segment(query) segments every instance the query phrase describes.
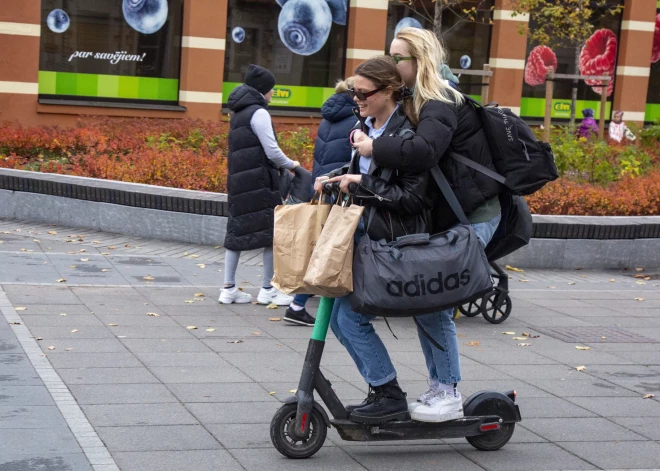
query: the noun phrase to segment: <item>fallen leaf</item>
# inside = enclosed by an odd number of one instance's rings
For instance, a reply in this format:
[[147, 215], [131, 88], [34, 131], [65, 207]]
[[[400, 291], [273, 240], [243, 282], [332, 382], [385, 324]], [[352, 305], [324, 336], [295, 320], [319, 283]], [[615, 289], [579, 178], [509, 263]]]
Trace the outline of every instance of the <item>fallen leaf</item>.
[[35, 340], [40, 341], [44, 339], [41, 337], [36, 337]]
[[267, 309], [278, 309], [278, 305], [274, 303], [272, 303], [267, 306]]
[[252, 332], [252, 335], [261, 335], [261, 333], [259, 332]]
[[637, 274], [633, 276], [635, 277], [633, 278], [639, 279], [646, 278], [646, 275], [641, 274]]
[[556, 289], [556, 286], [549, 286], [550, 289]]
[[74, 265], [70, 265], [72, 266], [69, 266], [69, 268], [75, 268], [78, 266]]
[[75, 333], [79, 331], [76, 329], [74, 329], [70, 332]]
[[297, 391], [297, 389], [293, 389], [288, 391], [291, 393], [294, 393], [294, 395]]
[[15, 310], [18, 311], [24, 311], [28, 309], [25, 307], [16, 307]]
[[222, 248], [222, 246], [216, 246], [213, 248], [217, 249]]
[[516, 340], [527, 340], [527, 337], [514, 337], [511, 339]]
[[11, 325], [21, 325], [21, 322], [15, 321], [13, 321], [8, 323]]
[[203, 269], [204, 268], [207, 266], [204, 264], [197, 264], [198, 267]]
[[640, 298], [634, 298], [634, 300], [639, 301], [644, 301], [644, 298], [638, 297]]
[[606, 339], [607, 337], [606, 336], [602, 336], [601, 339]]
[[635, 270], [639, 272], [644, 270], [644, 268], [635, 268]]
[[83, 262], [89, 262], [89, 258], [81, 258], [80, 261]]
[[478, 341], [470, 341], [472, 342], [464, 343], [464, 345], [469, 346], [480, 346], [480, 342]]
[[235, 340], [233, 341], [229, 341], [228, 343], [234, 344], [238, 344], [243, 343], [243, 340]]
[[108, 252], [102, 252], [101, 255], [105, 255], [106, 256], [111, 254]]
[[502, 334], [507, 335], [515, 335], [515, 332], [502, 332]]
[[186, 329], [189, 330], [196, 330], [199, 328], [196, 326], [187, 326]]
[[130, 244], [125, 244], [125, 246], [123, 247], [130, 248], [131, 247]]
[[78, 251], [82, 253], [86, 252], [86, 249], [81, 249]]
[[161, 316], [160, 315], [160, 314], [152, 312], [149, 312], [145, 314], [148, 316], [157, 317]]
[[192, 254], [194, 255], [191, 255], [188, 257], [192, 259], [199, 258], [199, 255], [198, 255]]
[[609, 282], [613, 282], [617, 281], [613, 278], [609, 280]]
[[575, 369], [578, 371], [583, 371], [587, 369], [587, 367], [585, 366], [577, 366]]
[[102, 269], [101, 272], [108, 272], [111, 270], [107, 269]]
[[207, 332], [213, 332], [217, 329], [213, 328], [208, 328], [204, 330]]
[[117, 326], [117, 324], [115, 323], [109, 323], [108, 326]]
[[525, 279], [519, 279], [519, 283], [520, 282], [526, 283], [530, 281], [526, 279]]
[[65, 351], [69, 351], [73, 350], [73, 348], [65, 348]]
[[269, 395], [274, 395], [277, 393], [275, 391], [271, 391], [270, 393], [269, 391]]
[[515, 267], [509, 266], [511, 265], [506, 265], [505, 269], [516, 272], [524, 272], [524, 270]]
[[282, 321], [280, 317], [271, 317], [270, 319], [269, 317], [269, 321], [274, 322]]
[[107, 248], [112, 250], [116, 249], [116, 246], [108, 246]]
[[63, 316], [67, 316], [67, 314], [65, 313], [61, 313], [58, 315]]
[[576, 346], [575, 348], [579, 350], [590, 350], [590, 347], [586, 346]]
[[575, 282], [569, 282], [568, 285], [574, 285], [577, 283]]
[[51, 235], [57, 235], [57, 231], [48, 231], [47, 233]]
[[643, 396], [643, 399], [650, 399], [656, 396], [653, 394], [647, 394]]
[[20, 250], [21, 252], [25, 252], [28, 250], [24, 248], [21, 248]]
[[531, 346], [533, 345], [530, 343], [519, 343], [518, 346], [524, 346], [522, 347]]
[[205, 297], [205, 294], [203, 293], [196, 293], [195, 292], [194, 297]]
[[92, 241], [93, 244], [99, 244], [102, 242], [98, 241], [94, 240], [96, 241]]
[[647, 283], [644, 281], [637, 281], [636, 284], [640, 285], [644, 285]]
[[66, 282], [67, 280], [63, 278], [56, 280], [58, 283]]
[[183, 302], [191, 304], [195, 302], [194, 300], [186, 300]]
[[150, 281], [155, 280], [155, 278], [149, 275], [146, 276], [142, 278], [145, 280]]
[[49, 346], [48, 349], [51, 350], [55, 350], [55, 346]]

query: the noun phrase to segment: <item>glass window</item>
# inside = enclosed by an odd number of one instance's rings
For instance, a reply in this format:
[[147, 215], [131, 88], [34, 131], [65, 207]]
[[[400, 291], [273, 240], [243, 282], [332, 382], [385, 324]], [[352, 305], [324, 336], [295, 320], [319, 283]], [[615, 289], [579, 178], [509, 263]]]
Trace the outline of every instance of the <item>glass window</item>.
[[[461, 69], [482, 70], [484, 64], [488, 63], [491, 31], [490, 25], [492, 1], [476, 0], [462, 2], [461, 7], [452, 7], [445, 10], [442, 17], [442, 40], [448, 55], [448, 64], [451, 69]], [[395, 35], [397, 27], [415, 26], [433, 30], [433, 23], [430, 17], [434, 12], [435, 3], [430, 0], [423, 0], [423, 2], [415, 2], [415, 10], [396, 1], [390, 2], [388, 12], [386, 52], [390, 51], [389, 46]], [[456, 74], [459, 79], [459, 86], [462, 91], [479, 99], [481, 92], [482, 77]], [[474, 21], [466, 21], [466, 15], [461, 11], [473, 6], [479, 9]]]
[[39, 98], [64, 100], [86, 100], [127, 103], [178, 105], [180, 58], [183, 0], [42, 0], [42, 14], [39, 77]]
[[[590, 68], [584, 59], [576, 73], [575, 67], [576, 49], [567, 44], [549, 48], [539, 45], [528, 40], [526, 59], [526, 64], [521, 103], [521, 117], [542, 118], [545, 112], [545, 72], [551, 64], [559, 74], [604, 75], [606, 71], [611, 77], [615, 75], [621, 19], [621, 15], [596, 15], [594, 34], [587, 41], [586, 48], [592, 64], [598, 64], [601, 68]], [[571, 107], [572, 80], [557, 79], [554, 83], [552, 118], [569, 119]], [[598, 118], [600, 110], [600, 84], [589, 84], [579, 80], [576, 110], [576, 118], [582, 119], [581, 109], [593, 108]], [[608, 87], [606, 115], [609, 119], [616, 81]], [[618, 0], [609, 0], [608, 5], [613, 6], [624, 3]], [[529, 27], [531, 31], [536, 27], [532, 18]]]
[[645, 120], [649, 122], [660, 122], [660, 0], [658, 6], [657, 15], [655, 19], [656, 23], [650, 77], [647, 98], [646, 115]]
[[318, 109], [329, 96], [333, 94], [336, 81], [343, 78], [346, 46], [346, 24], [349, 0], [246, 0], [228, 0], [227, 36], [223, 96], [225, 103], [232, 90], [242, 83], [249, 64], [256, 64], [271, 70], [276, 78], [276, 85], [271, 105], [292, 110]]

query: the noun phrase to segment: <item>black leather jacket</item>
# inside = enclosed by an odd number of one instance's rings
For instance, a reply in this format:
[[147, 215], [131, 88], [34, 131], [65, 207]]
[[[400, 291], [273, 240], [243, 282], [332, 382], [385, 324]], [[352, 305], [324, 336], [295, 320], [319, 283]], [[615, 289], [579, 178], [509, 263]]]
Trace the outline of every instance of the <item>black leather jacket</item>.
[[[417, 233], [429, 232], [430, 211], [437, 196], [436, 186], [428, 183], [432, 177], [429, 171], [415, 172], [404, 170], [388, 170], [391, 176], [386, 180], [381, 177], [385, 169], [376, 165], [374, 159], [367, 175], [363, 173], [361, 182], [355, 194], [356, 203], [365, 206], [363, 219], [366, 227], [371, 211], [375, 212], [367, 233], [371, 239], [391, 241], [400, 236]], [[401, 108], [398, 108], [390, 120], [382, 136], [404, 136], [414, 133], [413, 127]], [[338, 170], [335, 174], [360, 174], [359, 162], [360, 156], [355, 150], [350, 164]], [[363, 127], [363, 123], [357, 123], [355, 130]]]

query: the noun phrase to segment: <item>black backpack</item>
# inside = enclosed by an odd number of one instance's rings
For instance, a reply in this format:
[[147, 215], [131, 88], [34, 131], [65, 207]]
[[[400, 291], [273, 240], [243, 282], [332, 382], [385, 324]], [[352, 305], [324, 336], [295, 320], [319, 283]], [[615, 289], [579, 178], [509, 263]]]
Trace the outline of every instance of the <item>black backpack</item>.
[[550, 144], [537, 140], [532, 131], [526, 123], [507, 108], [501, 108], [495, 103], [484, 105], [464, 94], [465, 99], [475, 108], [480, 118], [492, 156], [493, 162], [497, 172], [490, 169], [454, 152], [449, 153], [450, 157], [500, 182], [512, 193], [519, 195], [530, 195], [542, 188], [545, 184], [558, 178], [558, 173]]

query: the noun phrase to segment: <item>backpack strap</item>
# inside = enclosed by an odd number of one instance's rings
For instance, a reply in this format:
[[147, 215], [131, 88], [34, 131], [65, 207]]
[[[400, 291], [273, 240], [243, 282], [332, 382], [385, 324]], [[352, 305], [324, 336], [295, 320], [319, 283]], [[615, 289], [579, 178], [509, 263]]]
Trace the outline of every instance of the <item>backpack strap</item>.
[[482, 173], [504, 185], [505, 185], [506, 179], [505, 177], [490, 169], [474, 161], [454, 152], [450, 152], [449, 157], [481, 173]]
[[462, 208], [449, 184], [449, 183], [438, 166], [436, 165], [430, 170], [441, 192], [457, 217], [461, 224], [468, 225], [470, 224]]

